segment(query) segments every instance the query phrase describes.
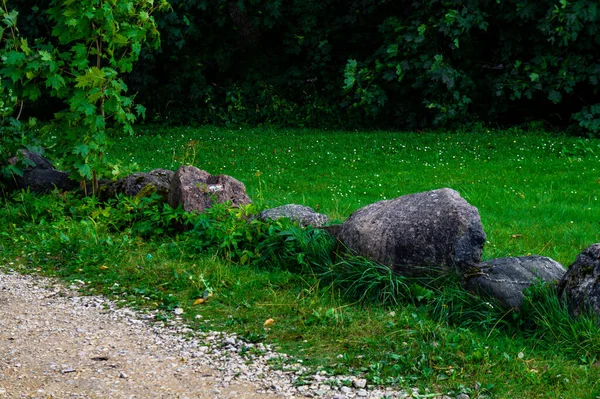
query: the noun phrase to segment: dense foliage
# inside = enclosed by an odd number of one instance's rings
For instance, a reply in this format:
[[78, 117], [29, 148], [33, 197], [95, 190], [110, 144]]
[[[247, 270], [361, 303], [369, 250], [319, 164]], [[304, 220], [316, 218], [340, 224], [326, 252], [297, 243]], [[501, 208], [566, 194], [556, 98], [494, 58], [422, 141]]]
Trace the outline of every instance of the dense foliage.
[[346, 2], [333, 1], [197, 0], [170, 0], [173, 9], [158, 20], [164, 44], [158, 52], [147, 53], [142, 67], [129, 76], [129, 81], [152, 110], [155, 117], [162, 120], [228, 123], [271, 123], [296, 126], [321, 126], [428, 127], [475, 120], [487, 123], [509, 124], [542, 119], [554, 125], [577, 124], [594, 133], [600, 132], [600, 105], [596, 104], [600, 64], [596, 56], [600, 51], [600, 5], [595, 0], [493, 1], [394, 1], [366, 0]]
[[[156, 3], [140, 0], [121, 1], [109, 0], [62, 1], [54, 0], [46, 3], [42, 8], [37, 5], [19, 3], [20, 10], [3, 0], [0, 9], [0, 52], [2, 59], [0, 74], [2, 85], [0, 107], [1, 117], [10, 119], [12, 127], [6, 130], [7, 140], [1, 140], [2, 156], [6, 159], [14, 154], [16, 144], [25, 144], [13, 139], [20, 125], [19, 120], [25, 104], [39, 104], [45, 96], [54, 99], [53, 105], [57, 107], [54, 116], [61, 129], [60, 133], [50, 132], [46, 146], [54, 147], [64, 158], [65, 163], [77, 172], [79, 176], [92, 181], [92, 189], [96, 190], [98, 173], [105, 166], [104, 155], [109, 143], [107, 136], [113, 129], [119, 133], [132, 133], [131, 124], [146, 111], [141, 105], [133, 106], [133, 96], [127, 94], [127, 87], [121, 75], [131, 71], [134, 63], [139, 57], [143, 44], [158, 45], [158, 32], [151, 16], [155, 11], [165, 8], [168, 4], [162, 0]], [[19, 14], [25, 18], [22, 32]], [[15, 172], [4, 167], [4, 174]]]
[[[150, 109], [152, 120], [180, 123], [255, 124], [266, 123], [291, 126], [433, 127], [471, 121], [504, 125], [542, 119], [554, 125], [574, 124], [597, 134], [600, 130], [600, 105], [596, 100], [600, 67], [596, 54], [600, 53], [600, 5], [594, 0], [563, 0], [465, 1], [451, 0], [405, 1], [357, 0], [352, 2], [299, 0], [290, 1], [242, 0], [169, 0], [172, 9], [154, 16], [163, 41], [159, 50], [142, 50], [140, 63], [132, 70], [129, 60], [126, 68], [106, 64], [109, 68], [130, 74], [114, 89], [124, 95], [122, 82], [138, 93], [137, 99]], [[63, 18], [56, 5], [71, 2], [27, 0], [7, 2], [4, 26], [10, 26], [12, 8], [17, 7], [22, 35], [29, 39], [53, 35], [64, 42], [65, 32], [57, 34]], [[93, 55], [94, 29], [77, 24], [83, 43], [73, 41], [60, 51], [61, 57], [86, 59]], [[17, 93], [39, 103], [49, 94], [62, 90], [67, 97], [61, 79], [45, 77], [39, 91]], [[113, 4], [126, 9], [134, 4], [149, 6], [150, 2], [89, 0], [82, 9], [98, 4]], [[106, 31], [100, 34], [107, 45], [117, 50], [121, 43]], [[145, 12], [140, 12], [129, 22], [131, 27], [145, 24]], [[141, 49], [130, 41], [126, 60]], [[93, 65], [79, 62], [74, 69], [79, 74]], [[5, 54], [4, 62], [13, 65], [19, 60]], [[126, 108], [128, 103], [116, 103], [111, 106]], [[67, 88], [69, 75], [61, 74]]]

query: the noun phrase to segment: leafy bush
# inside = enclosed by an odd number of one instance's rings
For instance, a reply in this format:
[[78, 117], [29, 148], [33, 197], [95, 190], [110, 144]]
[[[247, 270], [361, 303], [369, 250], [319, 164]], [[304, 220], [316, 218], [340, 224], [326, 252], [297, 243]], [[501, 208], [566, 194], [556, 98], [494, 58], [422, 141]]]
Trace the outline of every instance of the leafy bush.
[[231, 125], [268, 123], [282, 126], [371, 127], [428, 127], [475, 121], [507, 124], [542, 119], [559, 126], [578, 121], [582, 127], [593, 132], [599, 68], [594, 55], [600, 51], [600, 13], [598, 3], [592, 0], [528, 2], [471, 1], [379, 2], [373, 0], [345, 3], [331, 1], [309, 2], [170, 0], [172, 11], [158, 19], [164, 45], [159, 52], [145, 53], [144, 67], [129, 74], [128, 82], [140, 92], [139, 97], [152, 108], [158, 120], [180, 123], [191, 121]]
[[[45, 10], [31, 0], [7, 3], [19, 12], [19, 41], [13, 43], [5, 34], [3, 82], [15, 98], [48, 103], [45, 91], [69, 104], [71, 116], [65, 121], [79, 121], [92, 130], [108, 122], [100, 120], [102, 104], [114, 115], [110, 123], [127, 124], [143, 108], [131, 109], [132, 97], [126, 94], [126, 86], [138, 93], [137, 100], [149, 107], [152, 120], [173, 123], [199, 122], [228, 125], [261, 124], [315, 127], [434, 127], [469, 121], [510, 124], [542, 119], [556, 125], [578, 124], [584, 129], [597, 134], [597, 92], [600, 68], [595, 56], [600, 50], [600, 7], [595, 0], [555, 1], [412, 1], [388, 2], [282, 1], [169, 0], [170, 10], [156, 17], [163, 44], [157, 51], [141, 48], [143, 33], [155, 38], [155, 28], [138, 1], [120, 2], [111, 15], [95, 15], [93, 21], [81, 17], [94, 2], [78, 3], [75, 11], [84, 28], [75, 33], [65, 21], [55, 1]], [[110, 50], [102, 54], [102, 68], [94, 69], [99, 37], [87, 34], [90, 21], [104, 28], [103, 21], [119, 21], [128, 37], [127, 44], [103, 29], [104, 46]], [[16, 14], [5, 6], [3, 23], [6, 29], [16, 29]], [[132, 5], [139, 8], [135, 18], [124, 17], [120, 11]], [[143, 61], [133, 70], [131, 66], [138, 54]], [[112, 50], [125, 54], [124, 58], [108, 56]], [[32, 39], [45, 36], [53, 38], [36, 44]], [[84, 144], [103, 143], [90, 136]], [[34, 61], [24, 56], [28, 51], [37, 56]], [[4, 104], [16, 104], [9, 94]], [[60, 72], [67, 67], [75, 77]], [[20, 89], [10, 82], [20, 82]], [[61, 108], [55, 104], [45, 109]]]
[[321, 263], [331, 258], [334, 245], [333, 239], [324, 231], [310, 227], [302, 229], [287, 219], [271, 220], [263, 221], [251, 218], [256, 214], [256, 209], [251, 205], [239, 208], [231, 207], [226, 204], [216, 204], [205, 212], [197, 216], [194, 228], [188, 234], [192, 239], [192, 244], [198, 251], [215, 250], [224, 257], [242, 264], [249, 264], [264, 267], [281, 267], [288, 270], [297, 272], [306, 270], [313, 264]]
[[[32, 118], [25, 125], [15, 118], [9, 118], [6, 126], [0, 123], [0, 190], [4, 190], [6, 184], [11, 185], [14, 176], [22, 176], [24, 168], [28, 166], [30, 162], [22, 156], [19, 150], [24, 149], [39, 153], [43, 153], [43, 149], [36, 145], [37, 141], [34, 134], [34, 130], [36, 125], [36, 120]], [[8, 162], [13, 156], [16, 161], [15, 163]]]
[[[89, 0], [77, 2], [50, 1], [43, 11], [36, 5], [29, 10], [21, 8], [25, 13], [25, 27], [22, 33], [19, 27], [19, 11], [4, 0], [0, 9], [0, 55], [3, 65], [0, 71], [2, 85], [0, 107], [3, 118], [15, 112], [17, 102], [21, 105], [15, 119], [19, 120], [24, 104], [32, 104], [45, 96], [55, 98], [62, 108], [55, 116], [62, 129], [50, 132], [52, 146], [60, 155], [65, 157], [65, 165], [70, 167], [83, 179], [91, 180], [93, 191], [97, 191], [98, 177], [105, 163], [104, 155], [109, 144], [108, 136], [111, 132], [132, 133], [132, 123], [146, 111], [142, 105], [133, 106], [133, 97], [126, 95], [127, 87], [120, 75], [131, 71], [134, 63], [138, 58], [144, 44], [158, 45], [158, 34], [152, 16], [153, 12], [166, 8], [168, 4], [163, 0], [155, 3], [138, 0], [118, 1]], [[47, 31], [41, 36], [33, 36], [32, 22], [36, 26], [45, 22]], [[12, 147], [12, 140], [7, 140], [3, 146]], [[41, 21], [31, 19], [32, 15], [41, 16]]]

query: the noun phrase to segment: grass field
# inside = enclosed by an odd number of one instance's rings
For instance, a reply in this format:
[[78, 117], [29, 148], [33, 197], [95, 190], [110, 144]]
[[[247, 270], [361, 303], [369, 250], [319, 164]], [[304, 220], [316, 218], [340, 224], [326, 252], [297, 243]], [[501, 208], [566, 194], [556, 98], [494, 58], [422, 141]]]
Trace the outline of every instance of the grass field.
[[[216, 254], [220, 249], [199, 250], [194, 236], [182, 234], [136, 236], [131, 228], [116, 228], [118, 218], [125, 219], [131, 204], [104, 206], [91, 200], [77, 200], [58, 195], [39, 198], [24, 195], [6, 203], [0, 212], [2, 260], [12, 268], [59, 276], [71, 281], [85, 281], [88, 290], [107, 294], [141, 306], [163, 309], [167, 319], [175, 306], [185, 308], [185, 315], [196, 328], [234, 331], [249, 340], [272, 342], [310, 366], [331, 373], [364, 375], [370, 383], [422, 388], [421, 393], [469, 394], [471, 398], [600, 398], [600, 334], [595, 324], [563, 322], [562, 316], [543, 311], [536, 330], [515, 312], [503, 312], [463, 293], [454, 281], [425, 298], [402, 298], [395, 304], [360, 301], [345, 294], [341, 284], [326, 282], [317, 274], [288, 271], [285, 264], [266, 267], [243, 266]], [[479, 209], [488, 239], [483, 258], [534, 253], [549, 256], [568, 266], [584, 247], [599, 241], [600, 208], [597, 203], [600, 174], [600, 141], [552, 135], [543, 132], [411, 133], [377, 132], [340, 132], [297, 130], [140, 127], [137, 137], [119, 139], [109, 156], [137, 164], [142, 172], [155, 168], [175, 169], [182, 164], [192, 164], [213, 174], [229, 174], [244, 182], [258, 208], [291, 203], [307, 204], [335, 219], [344, 219], [361, 206], [386, 198], [443, 187], [452, 187]], [[212, 293], [203, 304], [193, 304], [206, 292]], [[272, 317], [275, 323], [265, 327], [263, 322]], [[158, 215], [149, 211], [148, 218]]]
[[213, 174], [229, 174], [245, 183], [251, 197], [261, 205], [272, 207], [288, 203], [297, 203], [307, 205], [334, 218], [344, 219], [361, 206], [406, 194], [444, 187], [454, 188], [470, 203], [478, 208], [488, 237], [484, 258], [538, 254], [551, 257], [568, 266], [581, 250], [600, 239], [600, 207], [598, 203], [600, 184], [600, 141], [558, 136], [543, 133], [527, 134], [516, 131], [442, 134], [444, 133], [344, 132], [297, 130], [186, 128], [165, 130], [158, 128], [139, 129], [138, 137], [120, 139], [111, 156], [136, 163], [145, 171], [160, 167], [174, 170], [183, 163], [192, 164]]

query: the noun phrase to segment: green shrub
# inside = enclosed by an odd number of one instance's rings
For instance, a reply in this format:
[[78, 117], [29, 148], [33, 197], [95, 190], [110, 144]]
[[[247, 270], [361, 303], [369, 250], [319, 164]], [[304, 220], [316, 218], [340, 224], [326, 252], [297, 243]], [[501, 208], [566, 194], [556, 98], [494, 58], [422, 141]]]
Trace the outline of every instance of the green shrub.
[[334, 127], [430, 127], [470, 121], [509, 124], [541, 119], [556, 125], [566, 125], [576, 121], [587, 131], [596, 132], [598, 65], [594, 55], [600, 51], [600, 10], [595, 0], [559, 1], [423, 1], [378, 2], [372, 0], [350, 3], [329, 1], [307, 2], [238, 1], [170, 0], [173, 10], [158, 19], [164, 45], [159, 53], [145, 53], [146, 65], [129, 76], [129, 81], [160, 120], [176, 123], [192, 121], [230, 125], [269, 123], [281, 126]]
[[194, 229], [187, 233], [192, 239], [192, 244], [198, 251], [215, 250], [226, 258], [242, 264], [249, 264], [264, 267], [279, 267], [296, 272], [304, 270], [312, 264], [321, 262], [331, 257], [334, 242], [327, 232], [310, 227], [302, 229], [288, 219], [271, 220], [263, 221], [252, 218], [258, 212], [252, 205], [241, 207], [231, 207], [227, 203], [215, 205], [196, 217]]

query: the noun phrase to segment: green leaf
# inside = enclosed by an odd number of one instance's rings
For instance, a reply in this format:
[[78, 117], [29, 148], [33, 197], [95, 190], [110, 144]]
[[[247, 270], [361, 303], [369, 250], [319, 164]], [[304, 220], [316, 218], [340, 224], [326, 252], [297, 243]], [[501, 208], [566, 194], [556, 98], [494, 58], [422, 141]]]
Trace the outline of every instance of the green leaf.
[[97, 88], [91, 89], [87, 97], [90, 102], [91, 103], [95, 103], [103, 97], [103, 94], [101, 90]]
[[7, 168], [7, 170], [14, 174], [14, 175], [22, 177], [23, 175], [24, 174], [22, 169], [14, 165], [9, 164], [6, 168]]
[[76, 155], [81, 155], [84, 157], [88, 155], [89, 151], [89, 146], [85, 144], [81, 144], [74, 147], [73, 153]]
[[105, 73], [103, 70], [96, 67], [92, 67], [83, 75], [76, 77], [77, 84], [74, 86], [77, 88], [98, 87], [102, 86], [105, 80]]
[[532, 72], [529, 76], [531, 81], [534, 82], [538, 81], [539, 77], [539, 74]]
[[50, 75], [46, 80], [46, 87], [50, 87], [55, 90], [59, 90], [61, 88], [65, 86], [65, 81], [63, 77], [60, 75], [56, 74], [54, 75]]
[[43, 50], [39, 51], [39, 53], [41, 57], [41, 60], [44, 61], [52, 61], [53, 59], [52, 55], [49, 51]]
[[75, 166], [80, 176], [81, 176], [87, 179], [92, 179], [92, 171], [91, 166], [87, 164], [77, 163]]
[[23, 87], [23, 97], [31, 100], [34, 101], [41, 97], [41, 91], [37, 85], [32, 83], [28, 84]]
[[8, 51], [2, 58], [4, 62], [5, 65], [11, 66], [15, 65], [19, 66], [23, 64], [25, 62], [26, 58], [25, 54], [21, 52], [13, 51]]
[[84, 99], [72, 99], [71, 102], [71, 110], [79, 112], [86, 115], [92, 115], [96, 113], [96, 108], [95, 106]]
[[551, 90], [548, 95], [548, 99], [554, 103], [555, 104], [557, 104], [561, 102], [562, 101], [562, 97], [561, 93], [555, 90]]
[[401, 82], [404, 76], [404, 72], [400, 63], [399, 62], [396, 66], [396, 74], [398, 77], [398, 82]]
[[6, 67], [1, 69], [0, 72], [3, 76], [9, 77], [13, 82], [18, 82], [23, 76], [23, 72], [21, 69], [17, 68], [10, 66], [12, 67]]
[[117, 34], [112, 38], [112, 42], [118, 47], [122, 47], [128, 44], [130, 42], [129, 41], [125, 36], [121, 34]]
[[137, 116], [141, 116], [144, 120], [145, 118], [146, 108], [140, 104], [137, 104], [135, 107], [135, 108], [137, 115]]
[[354, 85], [356, 81], [355, 74], [356, 76], [357, 61], [353, 59], [349, 59], [347, 63], [344, 73], [345, 78], [344, 81], [344, 90], [350, 90]]
[[76, 70], [86, 70], [89, 66], [89, 62], [88, 58], [87, 49], [83, 44], [79, 43], [71, 48], [72, 56], [71, 66]]
[[7, 13], [4, 14], [3, 21], [6, 26], [6, 27], [10, 28], [12, 27], [16, 27], [16, 25], [18, 13], [16, 10], [12, 10], [11, 12]]
[[398, 44], [393, 44], [388, 46], [387, 50], [388, 56], [389, 54], [392, 58], [393, 57], [397, 56], [398, 52]]
[[93, 125], [96, 129], [101, 130], [105, 129], [106, 124], [105, 122], [105, 118], [100, 115], [96, 115], [95, 119], [94, 117]]
[[26, 54], [24, 55], [28, 55], [31, 53], [31, 49], [29, 48], [27, 39], [25, 38], [24, 38], [20, 40], [20, 49]]

